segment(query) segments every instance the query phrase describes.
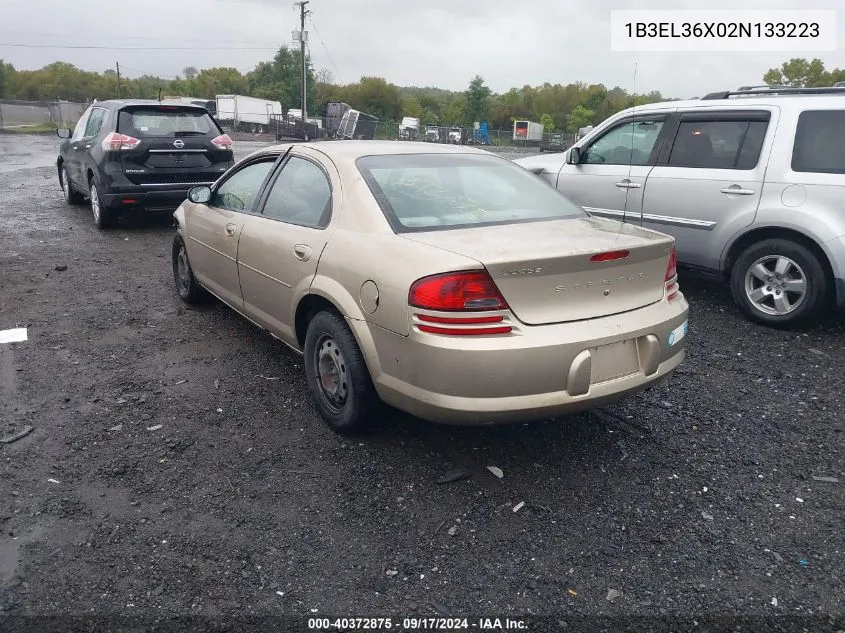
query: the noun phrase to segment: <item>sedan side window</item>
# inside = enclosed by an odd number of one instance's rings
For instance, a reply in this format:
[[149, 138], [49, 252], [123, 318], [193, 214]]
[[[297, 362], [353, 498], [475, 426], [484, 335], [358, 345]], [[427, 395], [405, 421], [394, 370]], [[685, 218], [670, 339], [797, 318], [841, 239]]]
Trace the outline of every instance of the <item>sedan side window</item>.
[[653, 121], [628, 121], [610, 130], [599, 138], [587, 148], [581, 163], [586, 164], [639, 165], [647, 165], [663, 126], [663, 120]]
[[315, 228], [325, 228], [329, 222], [331, 211], [331, 188], [326, 174], [319, 166], [308, 160], [293, 155], [284, 166], [273, 184], [264, 206], [263, 215], [291, 224]]
[[70, 140], [74, 142], [80, 140], [83, 136], [85, 130], [87, 126], [87, 123], [92, 113], [93, 108], [88, 108], [90, 109], [86, 110], [75, 126], [73, 134]]
[[219, 207], [235, 211], [249, 211], [264, 181], [274, 164], [276, 156], [260, 162], [250, 164], [242, 168], [230, 176], [215, 190], [209, 203], [212, 206]]

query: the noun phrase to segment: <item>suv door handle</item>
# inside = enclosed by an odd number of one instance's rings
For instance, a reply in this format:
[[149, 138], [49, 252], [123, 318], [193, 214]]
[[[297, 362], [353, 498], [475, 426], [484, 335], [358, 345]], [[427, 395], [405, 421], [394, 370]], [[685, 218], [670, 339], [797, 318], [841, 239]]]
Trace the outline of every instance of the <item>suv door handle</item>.
[[231, 237], [235, 235], [236, 229], [237, 228], [236, 224], [231, 223], [227, 224], [226, 223], [225, 229], [227, 236]]
[[747, 195], [754, 195], [756, 191], [742, 188], [738, 185], [734, 185], [727, 188], [720, 189], [720, 192], [724, 194]]
[[311, 247], [307, 245], [303, 244], [296, 244], [293, 249], [294, 251], [295, 257], [301, 261], [306, 261], [310, 258], [312, 251]]
[[640, 188], [642, 184], [633, 182], [627, 179], [623, 180], [623, 181], [615, 183], [616, 186], [620, 188]]

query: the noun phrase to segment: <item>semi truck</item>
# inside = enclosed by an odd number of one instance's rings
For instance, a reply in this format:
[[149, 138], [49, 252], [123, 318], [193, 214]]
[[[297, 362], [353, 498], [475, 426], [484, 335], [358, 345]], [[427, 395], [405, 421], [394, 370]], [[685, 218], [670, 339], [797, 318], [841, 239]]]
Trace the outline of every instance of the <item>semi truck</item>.
[[513, 140], [526, 141], [541, 141], [543, 137], [544, 127], [541, 123], [529, 121], [515, 121], [513, 131]]
[[216, 95], [216, 102], [217, 119], [221, 126], [228, 127], [235, 131], [242, 131], [256, 133], [267, 132], [272, 129], [272, 121], [283, 113], [280, 102], [239, 95]]
[[336, 138], [341, 139], [356, 139], [371, 140], [375, 137], [378, 120], [377, 117], [352, 109], [348, 109], [343, 115], [340, 124], [336, 133]]
[[399, 127], [399, 140], [417, 140], [419, 135], [420, 119], [413, 117], [404, 117]]

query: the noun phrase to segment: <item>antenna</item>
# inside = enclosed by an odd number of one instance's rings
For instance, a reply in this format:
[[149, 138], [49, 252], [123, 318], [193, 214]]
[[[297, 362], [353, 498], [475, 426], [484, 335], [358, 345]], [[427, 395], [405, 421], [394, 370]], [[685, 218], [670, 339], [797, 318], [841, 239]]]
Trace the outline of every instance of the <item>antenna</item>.
[[[636, 60], [635, 62], [632, 85], [632, 100], [631, 123], [631, 134], [628, 171], [627, 180], [630, 186], [630, 179], [632, 174], [634, 142], [634, 134], [636, 99], [636, 79], [638, 66], [638, 62]], [[623, 212], [622, 221], [625, 222], [626, 220], [627, 205], [630, 187], [626, 187], [625, 192], [625, 203], [623, 207]]]

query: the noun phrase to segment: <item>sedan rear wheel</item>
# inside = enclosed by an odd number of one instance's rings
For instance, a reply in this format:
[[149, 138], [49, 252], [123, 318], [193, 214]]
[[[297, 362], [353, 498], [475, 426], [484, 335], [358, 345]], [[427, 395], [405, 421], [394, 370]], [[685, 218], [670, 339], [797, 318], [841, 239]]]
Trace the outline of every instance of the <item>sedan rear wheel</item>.
[[829, 285], [825, 271], [818, 257], [804, 245], [787, 239], [768, 239], [748, 247], [737, 259], [731, 274], [731, 287], [734, 298], [749, 318], [759, 323], [773, 327], [786, 328], [797, 326], [817, 316], [826, 304], [829, 294]]
[[306, 335], [304, 348], [306, 377], [308, 385], [320, 414], [333, 430], [340, 433], [352, 433], [361, 431], [371, 424], [379, 402], [361, 351], [350, 329], [343, 319], [335, 313], [323, 311], [316, 314], [309, 323]]

